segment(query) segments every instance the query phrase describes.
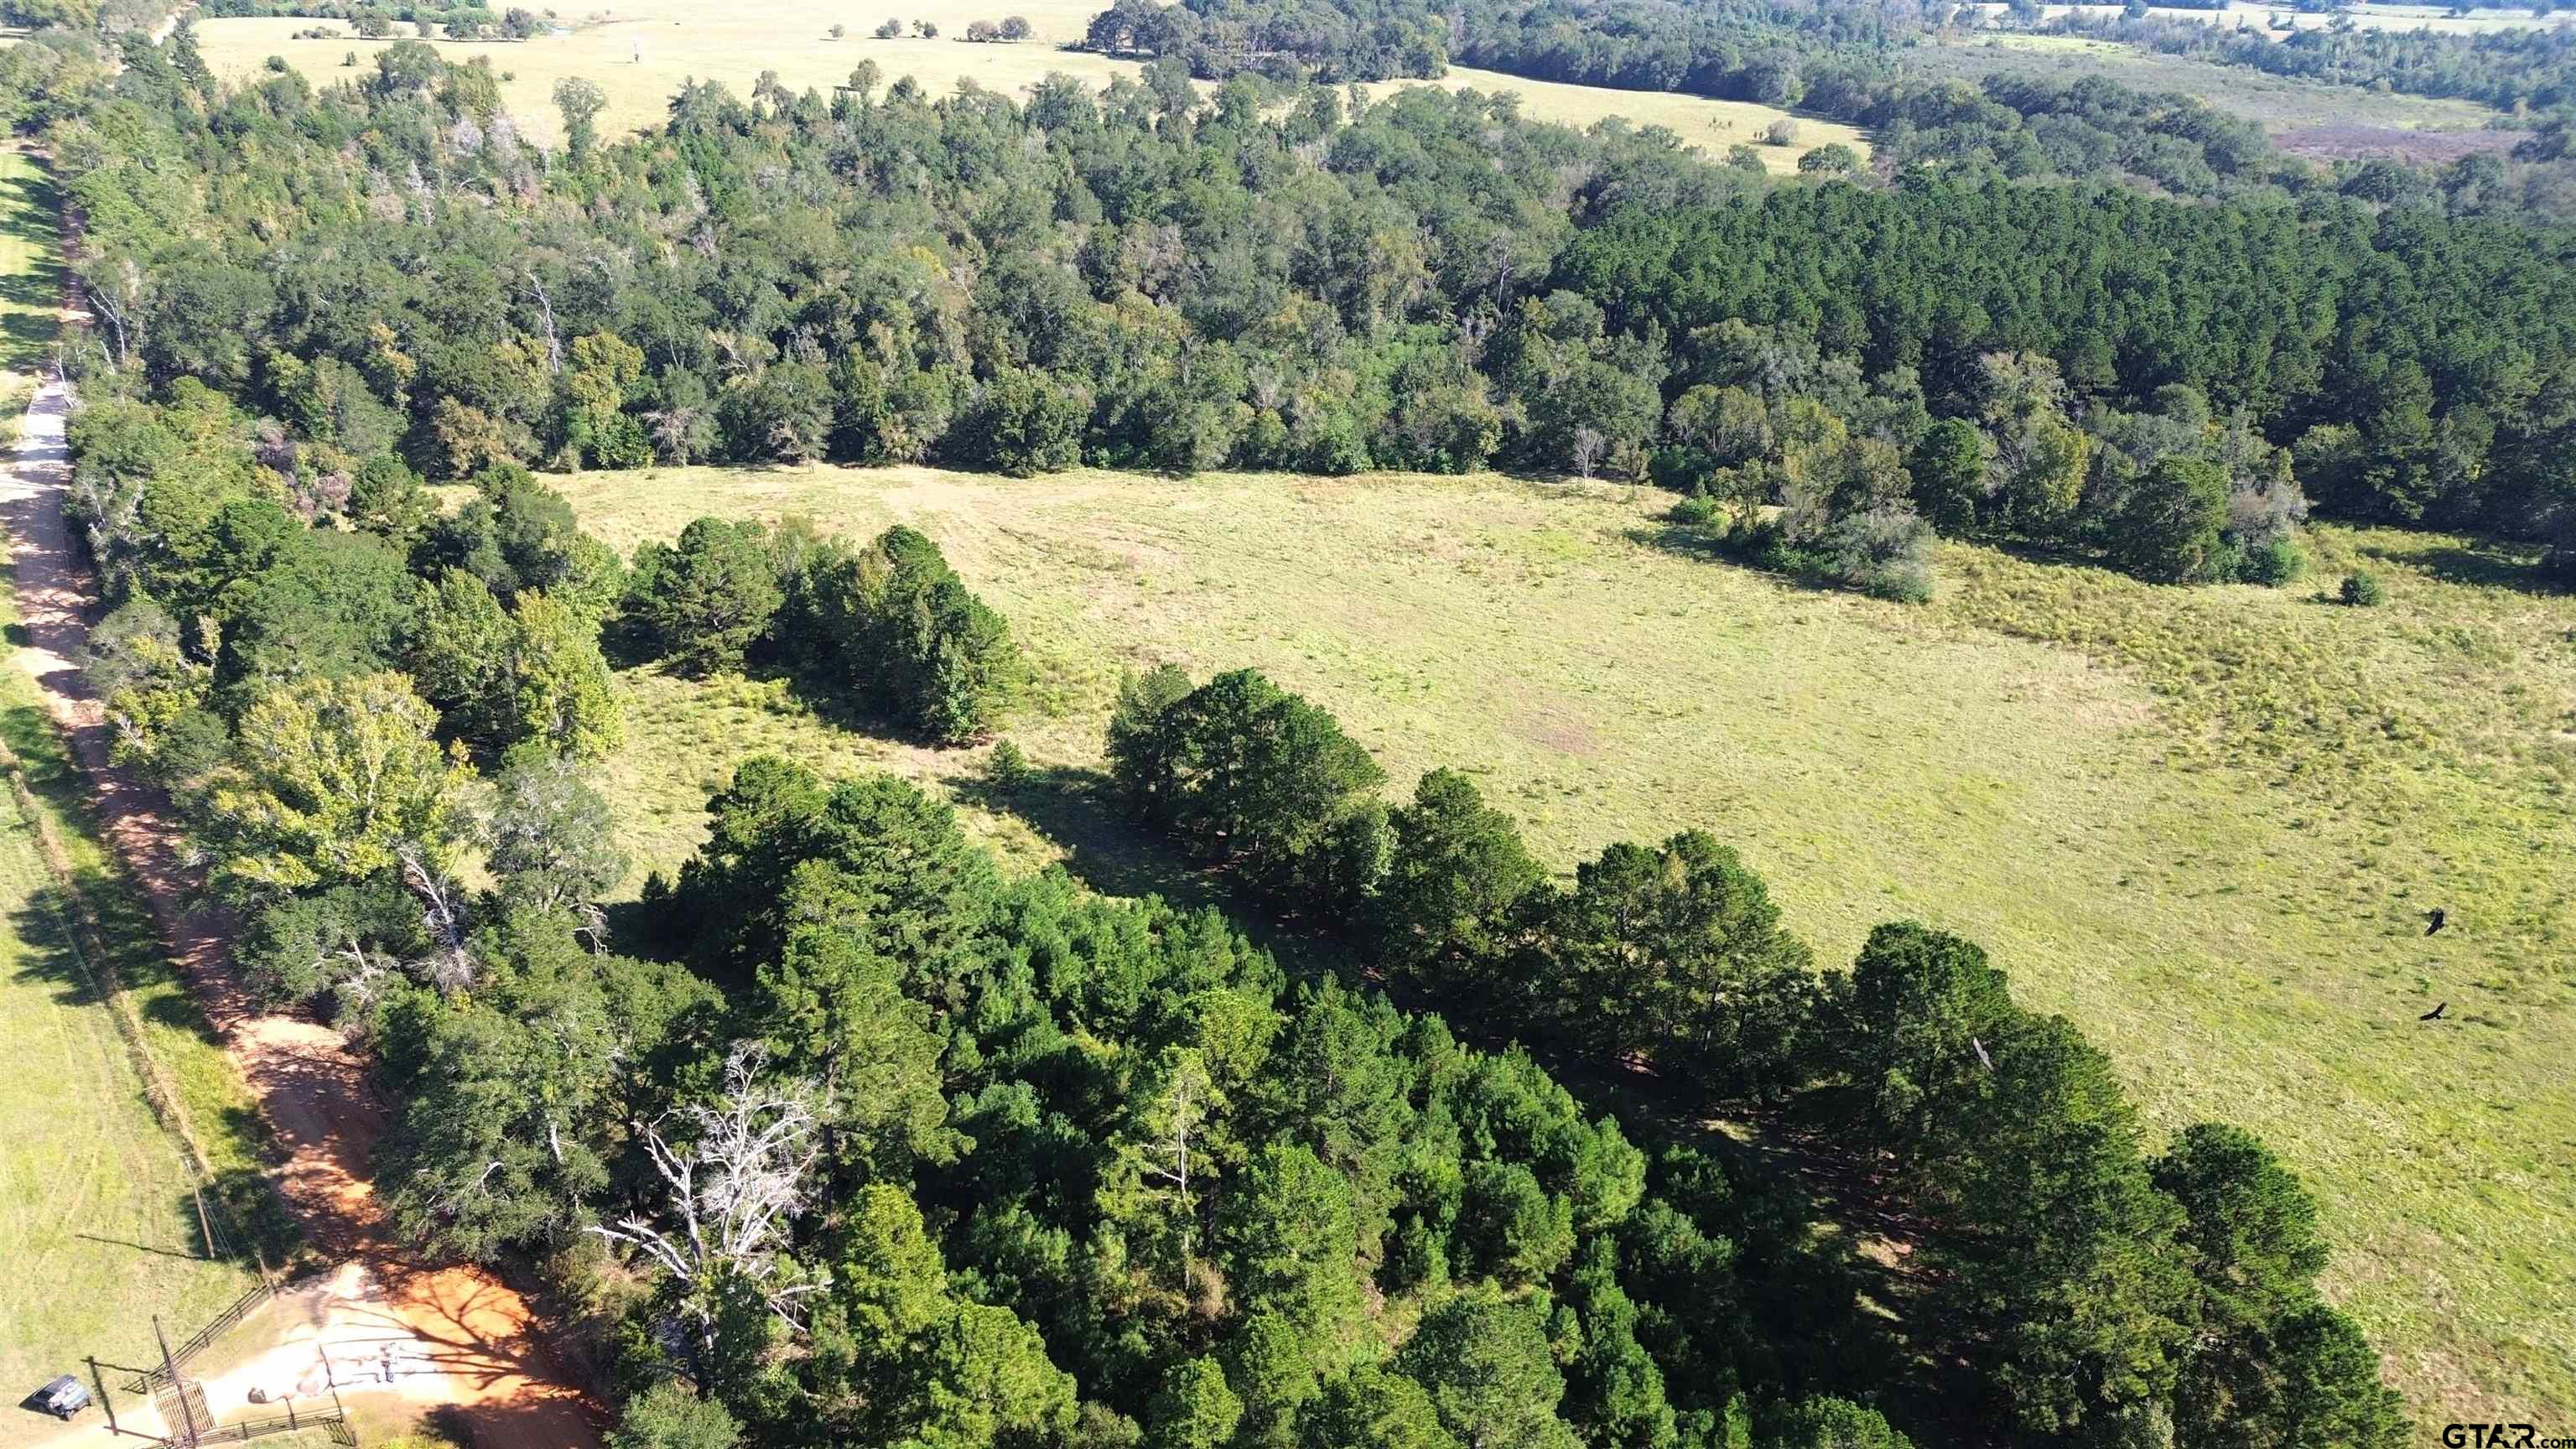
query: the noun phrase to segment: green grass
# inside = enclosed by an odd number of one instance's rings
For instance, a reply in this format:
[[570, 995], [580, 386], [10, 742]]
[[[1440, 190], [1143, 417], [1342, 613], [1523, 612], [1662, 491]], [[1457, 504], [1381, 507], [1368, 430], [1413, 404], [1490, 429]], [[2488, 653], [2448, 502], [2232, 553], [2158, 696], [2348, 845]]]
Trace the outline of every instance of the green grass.
[[[0, 1117], [9, 1127], [0, 1149], [0, 1271], [14, 1287], [0, 1298], [0, 1381], [23, 1392], [58, 1372], [80, 1372], [82, 1355], [141, 1365], [153, 1353], [150, 1314], [158, 1312], [184, 1334], [256, 1281], [244, 1264], [206, 1260], [190, 1195], [191, 1178], [177, 1143], [156, 1117], [125, 1039], [92, 984], [95, 966], [69, 922], [74, 913], [45, 867], [31, 822], [0, 792], [0, 1030], [12, 1067], [0, 1080]], [[244, 1098], [220, 1052], [195, 1028], [193, 1002], [157, 983], [133, 992], [149, 1048], [167, 1067], [201, 1119], [220, 1123]], [[0, 1445], [31, 1442], [56, 1428], [49, 1420], [13, 1412], [0, 1421]], [[120, 951], [129, 982], [150, 975], [150, 962]]]
[[[1022, 632], [1039, 663], [1038, 701], [1008, 732], [1041, 768], [1090, 769], [1119, 671], [1170, 659], [1199, 673], [1252, 664], [1335, 712], [1404, 788], [1435, 763], [1469, 768], [1560, 869], [1611, 841], [1702, 826], [1739, 843], [1825, 959], [1846, 958], [1877, 921], [1916, 917], [1985, 942], [2030, 1005], [2067, 1013], [2108, 1049], [2159, 1125], [2223, 1116], [2262, 1133], [2309, 1177], [2339, 1247], [2329, 1287], [2374, 1333], [2419, 1416], [2576, 1420], [2576, 1337], [2566, 1245], [2576, 1241], [2576, 1101], [2566, 794], [2576, 742], [2576, 599], [2529, 590], [2527, 559], [2438, 536], [2318, 529], [2319, 571], [2293, 589], [2174, 590], [1966, 546], [1944, 546], [1940, 598], [1918, 609], [1796, 587], [1667, 545], [1649, 492], [1498, 479], [1064, 476], [1019, 482], [923, 469], [592, 473], [562, 480], [588, 525], [621, 547], [672, 535], [693, 514], [812, 515], [855, 534], [903, 520], [923, 529]], [[1060, 858], [1111, 891], [1171, 884], [1172, 873], [1073, 790], [999, 803], [976, 785], [983, 751], [941, 754], [832, 727], [774, 682], [672, 680], [651, 669], [628, 672], [631, 742], [609, 771], [641, 871], [675, 866], [699, 837], [702, 794], [748, 752], [782, 749], [828, 770], [888, 767], [959, 795], [972, 826], [1023, 862]], [[2315, 597], [2364, 556], [2390, 585], [2381, 609], [2340, 609]], [[2452, 930], [2427, 942], [2419, 912], [2447, 906]], [[2449, 1030], [2413, 1021], [2437, 997], [2452, 1001]]]
[[39, 372], [51, 354], [63, 282], [55, 224], [57, 198], [50, 178], [25, 152], [13, 146], [0, 146], [0, 449], [15, 447], [20, 419], [39, 384]]

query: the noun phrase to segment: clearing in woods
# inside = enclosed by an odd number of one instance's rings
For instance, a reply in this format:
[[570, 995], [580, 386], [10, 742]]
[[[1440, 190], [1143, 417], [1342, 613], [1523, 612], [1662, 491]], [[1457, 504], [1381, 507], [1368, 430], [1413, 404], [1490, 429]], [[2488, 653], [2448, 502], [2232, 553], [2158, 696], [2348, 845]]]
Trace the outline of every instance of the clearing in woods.
[[[518, 42], [435, 42], [451, 62], [488, 56], [509, 111], [524, 130], [551, 143], [561, 131], [553, 94], [558, 79], [580, 75], [601, 87], [610, 102], [599, 123], [607, 136], [662, 123], [671, 98], [687, 80], [714, 80], [746, 99], [762, 73], [773, 71], [794, 92], [840, 85], [863, 59], [877, 64], [885, 85], [909, 74], [935, 94], [969, 83], [1014, 98], [1051, 73], [1065, 73], [1097, 86], [1142, 71], [1139, 63], [1058, 47], [1079, 42], [1106, 0], [886, 0], [879, 6], [856, 6], [831, 0], [788, 0], [753, 6], [718, 0], [646, 0], [633, 8], [563, 11], [570, 33]], [[1521, 93], [1525, 116], [1581, 128], [1612, 115], [1669, 127], [1687, 143], [1719, 156], [1790, 113], [1751, 103], [1530, 81], [1494, 73], [1453, 69], [1441, 86]], [[200, 47], [219, 75], [247, 76], [278, 55], [320, 85], [347, 74], [344, 58], [371, 69], [374, 55], [392, 42], [356, 41], [347, 25], [301, 18], [234, 18], [197, 21]], [[1866, 140], [1854, 127], [1799, 117], [1794, 145], [1762, 148], [1769, 167], [1787, 171], [1811, 147], [1839, 140], [1867, 156]], [[1012, 14], [1030, 21], [1032, 36], [1019, 43], [978, 44], [960, 40], [972, 20], [999, 21]], [[904, 38], [879, 40], [871, 32], [887, 18], [906, 23]], [[917, 19], [934, 23], [938, 37], [917, 39], [908, 28]], [[339, 33], [331, 39], [294, 39], [317, 25]]]
[[[1943, 547], [1939, 599], [1918, 609], [1799, 587], [1702, 557], [1658, 526], [1653, 490], [1476, 478], [1147, 477], [1086, 471], [1018, 482], [937, 469], [688, 469], [557, 478], [590, 528], [621, 548], [673, 537], [692, 515], [810, 516], [854, 536], [903, 520], [927, 532], [1027, 641], [1040, 672], [1031, 708], [1008, 729], [1037, 770], [1016, 790], [983, 781], [983, 751], [937, 753], [827, 722], [780, 679], [679, 681], [650, 666], [625, 671], [629, 742], [608, 773], [637, 873], [672, 869], [700, 838], [704, 795], [747, 753], [781, 750], [829, 772], [889, 767], [951, 792], [976, 830], [1026, 864], [1057, 860], [1111, 892], [1194, 889], [1096, 801], [1100, 733], [1120, 671], [1170, 660], [1206, 675], [1250, 664], [1336, 713], [1405, 790], [1431, 765], [1465, 767], [1561, 870], [1609, 842], [1702, 826], [1740, 845], [1824, 960], [1848, 959], [1873, 923], [1910, 916], [1982, 941], [2033, 1007], [2067, 1013], [2112, 1054], [2159, 1127], [2219, 1116], [2263, 1134], [2315, 1187], [2338, 1249], [2329, 1288], [2367, 1326], [2419, 1417], [2576, 1421], [2576, 1283], [2564, 1247], [2576, 1238], [2576, 1081], [2564, 1069], [2576, 1032], [2576, 905], [2562, 867], [2576, 849], [2576, 599], [2534, 589], [2523, 557], [2443, 536], [2317, 528], [2318, 571], [2296, 587], [2171, 589], [1957, 544]], [[2344, 570], [2366, 561], [2389, 586], [2384, 608], [2323, 603]], [[2413, 1019], [2439, 997], [2453, 1002], [2447, 1031]], [[2452, 929], [2426, 941], [2421, 911], [2440, 904]]]

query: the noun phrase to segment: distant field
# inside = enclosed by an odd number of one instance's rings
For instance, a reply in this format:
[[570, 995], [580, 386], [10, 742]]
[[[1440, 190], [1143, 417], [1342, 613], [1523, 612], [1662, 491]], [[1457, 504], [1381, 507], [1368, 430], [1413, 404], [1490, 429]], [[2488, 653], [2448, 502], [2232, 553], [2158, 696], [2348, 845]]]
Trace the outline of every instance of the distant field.
[[[2427, 28], [2445, 33], [2477, 33], [2564, 23], [2562, 16], [2538, 17], [2523, 9], [2480, 9], [2466, 16], [2452, 17], [2447, 6], [2359, 3], [2331, 13], [2298, 11], [2287, 5], [2233, 3], [2222, 11], [2175, 7], [2150, 7], [2154, 17], [2236, 26], [2240, 24], [2269, 37], [2269, 17], [2280, 13], [2301, 29], [2323, 28], [2343, 14], [2363, 28], [2414, 30]], [[2078, 11], [2097, 18], [2115, 18], [2123, 12], [2117, 4], [2049, 4], [2042, 9], [2050, 19]], [[1991, 15], [2001, 15], [2007, 7], [1995, 0], [1979, 0], [1975, 7]]]
[[[1795, 116], [1774, 107], [1665, 92], [1642, 92], [1529, 80], [1496, 72], [1453, 67], [1439, 83], [1446, 88], [1518, 93], [1523, 116], [1582, 129], [1609, 117], [1623, 117], [1637, 126], [1661, 125], [1675, 132], [1685, 144], [1722, 157], [1730, 145], [1755, 142], [1770, 125], [1784, 118], [1792, 119], [1796, 131], [1791, 145], [1759, 147], [1769, 168], [1778, 172], [1794, 171], [1797, 160], [1812, 148], [1836, 142], [1850, 146], [1866, 159], [1872, 151], [1865, 132], [1853, 126], [1811, 117]], [[1369, 87], [1376, 94], [1389, 87]]]
[[[1644, 491], [1478, 479], [1145, 478], [1092, 472], [1018, 482], [927, 469], [596, 473], [563, 480], [586, 523], [620, 546], [673, 535], [692, 514], [812, 515], [855, 534], [901, 519], [925, 530], [1022, 631], [1041, 665], [1040, 708], [1008, 732], [1042, 766], [1090, 768], [1118, 672], [1170, 659], [1199, 673], [1254, 664], [1335, 711], [1406, 789], [1432, 764], [1468, 767], [1560, 869], [1610, 841], [1703, 826], [1740, 843], [1826, 959], [1846, 958], [1876, 921], [1916, 916], [1986, 942], [2032, 1005], [2068, 1012], [2112, 1052], [2159, 1123], [2222, 1115], [2263, 1133], [2316, 1183], [2341, 1250], [2330, 1281], [2389, 1351], [2389, 1371], [2424, 1415], [2576, 1418], [2576, 1276], [2565, 1248], [2576, 1239], [2576, 990], [2576, 820], [2576, 599], [2521, 591], [2521, 562], [2438, 536], [2319, 529], [2323, 586], [2363, 559], [2388, 582], [2391, 604], [2368, 612], [2318, 603], [2314, 588], [2175, 590], [1948, 545], [1940, 599], [1920, 610], [1798, 588], [1665, 546]], [[784, 749], [829, 771], [888, 767], [958, 793], [975, 828], [1026, 863], [1059, 858], [1112, 891], [1171, 886], [1173, 876], [1076, 791], [997, 801], [976, 784], [982, 751], [942, 755], [824, 725], [779, 682], [672, 680], [649, 668], [628, 673], [631, 743], [610, 772], [638, 869], [670, 869], [699, 838], [703, 792], [747, 752]], [[2458, 1026], [2420, 1029], [2412, 1018], [2442, 997]], [[2452, 931], [2426, 942], [2419, 912], [2447, 906]]]
[[[1105, 0], [890, 0], [880, 9], [819, 0], [786, 0], [750, 6], [715, 0], [646, 0], [636, 7], [586, 12], [563, 8], [571, 34], [516, 43], [436, 42], [452, 61], [484, 54], [507, 79], [502, 88], [509, 109], [527, 131], [551, 143], [561, 131], [552, 93], [558, 79], [579, 74], [599, 84], [611, 99], [602, 128], [621, 133], [661, 122], [671, 97], [687, 80], [718, 80], [746, 96], [763, 71], [774, 70], [793, 91], [839, 85], [862, 59], [875, 61], [887, 83], [908, 74], [940, 94], [967, 82], [1014, 97], [1052, 72], [1098, 84], [1140, 71], [1139, 64], [1058, 47], [1079, 42]], [[1489, 91], [1518, 90], [1531, 117], [1583, 127], [1612, 114], [1670, 127], [1688, 143], [1721, 155], [1733, 142], [1748, 141], [1785, 112], [1747, 103], [1536, 82], [1486, 72], [1455, 70], [1441, 84]], [[345, 56], [366, 67], [387, 42], [291, 39], [295, 32], [323, 25], [349, 35], [345, 24], [284, 18], [204, 20], [197, 25], [201, 48], [218, 73], [245, 76], [278, 55], [322, 85], [343, 74]], [[1809, 147], [1839, 140], [1867, 154], [1861, 134], [1849, 127], [1801, 119], [1796, 146], [1763, 149], [1773, 169], [1789, 169]], [[1033, 38], [1016, 44], [968, 44], [957, 40], [970, 21], [1015, 14], [1031, 22]], [[938, 39], [875, 40], [869, 33], [886, 18], [931, 20], [941, 31]], [[845, 25], [846, 37], [835, 42], [827, 33], [833, 24]]]
[[2038, 72], [2064, 81], [2097, 76], [2147, 91], [2179, 91], [2255, 121], [2276, 134], [2332, 127], [2356, 127], [2408, 131], [2477, 133], [2476, 142], [2502, 151], [2526, 133], [2484, 131], [2503, 114], [2475, 102], [2369, 91], [2361, 88], [2272, 75], [2253, 68], [2166, 55], [2115, 42], [2079, 37], [2002, 33], [1920, 45], [1905, 53], [1905, 65], [1918, 73], [1977, 81], [1999, 72]]

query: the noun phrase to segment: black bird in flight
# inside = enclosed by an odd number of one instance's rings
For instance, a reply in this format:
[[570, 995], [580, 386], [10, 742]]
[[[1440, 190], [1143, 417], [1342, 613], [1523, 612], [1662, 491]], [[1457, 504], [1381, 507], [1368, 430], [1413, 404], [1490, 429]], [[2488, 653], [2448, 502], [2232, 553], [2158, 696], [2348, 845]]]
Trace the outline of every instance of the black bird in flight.
[[2429, 937], [2444, 929], [2447, 919], [2446, 910], [2442, 908], [2434, 908], [2427, 913], [2428, 925], [2425, 935]]
[[2437, 1004], [2435, 1008], [2419, 1016], [2418, 1021], [2434, 1021], [2444, 1019], [2444, 1013], [2447, 1007], [2447, 1000]]

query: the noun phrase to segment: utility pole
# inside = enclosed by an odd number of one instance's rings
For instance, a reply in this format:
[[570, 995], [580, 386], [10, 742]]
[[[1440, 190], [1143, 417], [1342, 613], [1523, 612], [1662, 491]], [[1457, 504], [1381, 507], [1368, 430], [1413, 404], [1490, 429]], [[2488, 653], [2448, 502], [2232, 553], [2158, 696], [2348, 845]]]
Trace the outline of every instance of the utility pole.
[[193, 1449], [198, 1444], [198, 1434], [193, 1421], [193, 1412], [189, 1405], [184, 1382], [180, 1378], [166, 1341], [159, 1315], [153, 1317], [156, 1340], [160, 1346], [164, 1362], [164, 1371], [177, 1402], [183, 1423], [184, 1441]]

